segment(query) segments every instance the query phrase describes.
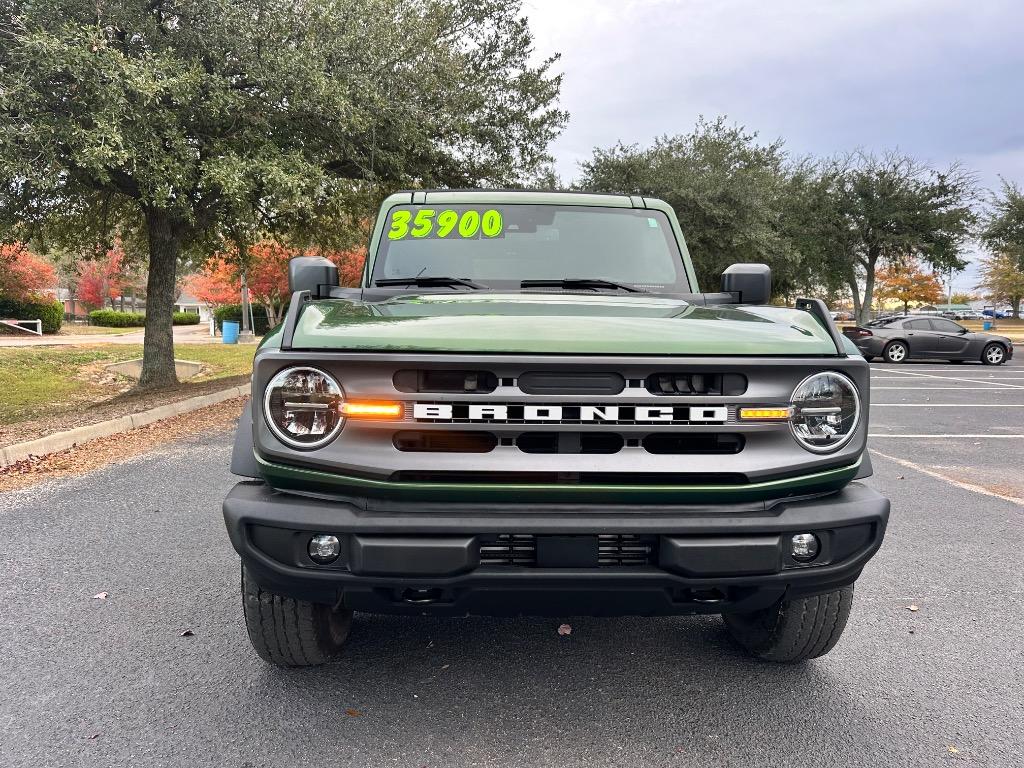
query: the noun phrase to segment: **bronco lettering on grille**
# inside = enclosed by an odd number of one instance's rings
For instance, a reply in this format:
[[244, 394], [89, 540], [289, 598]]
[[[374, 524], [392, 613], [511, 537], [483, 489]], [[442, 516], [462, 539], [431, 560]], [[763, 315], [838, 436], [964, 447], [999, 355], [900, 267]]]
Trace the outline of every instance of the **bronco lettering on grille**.
[[624, 423], [724, 423], [728, 421], [728, 407], [722, 406], [656, 405], [577, 405], [555, 404], [481, 404], [459, 403], [413, 403], [413, 418], [419, 421], [454, 421], [488, 423], [501, 422], [524, 422], [533, 423], [556, 422], [594, 422], [611, 424]]

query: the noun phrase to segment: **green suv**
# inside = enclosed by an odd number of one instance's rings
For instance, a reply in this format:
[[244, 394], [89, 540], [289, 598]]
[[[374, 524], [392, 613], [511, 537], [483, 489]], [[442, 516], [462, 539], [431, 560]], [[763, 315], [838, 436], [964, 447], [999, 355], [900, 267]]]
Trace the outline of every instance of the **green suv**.
[[244, 477], [222, 505], [229, 535], [242, 560], [243, 609], [251, 642], [267, 662], [289, 666], [328, 662], [342, 650], [355, 611], [417, 615], [654, 615], [718, 613], [738, 643], [762, 659], [792, 663], [828, 653], [845, 628], [857, 576], [882, 543], [890, 501], [857, 481], [872, 474], [866, 450], [870, 370], [856, 348], [838, 332], [821, 300], [800, 299], [794, 309], [769, 305], [771, 272], [762, 264], [736, 264], [725, 271], [719, 292], [700, 292], [676, 215], [663, 201], [633, 196], [509, 191], [412, 191], [389, 196], [377, 218], [360, 287], [339, 288], [337, 270], [326, 258], [300, 257], [290, 263], [292, 296], [285, 321], [265, 337], [255, 357], [251, 406], [239, 422], [231, 471]]

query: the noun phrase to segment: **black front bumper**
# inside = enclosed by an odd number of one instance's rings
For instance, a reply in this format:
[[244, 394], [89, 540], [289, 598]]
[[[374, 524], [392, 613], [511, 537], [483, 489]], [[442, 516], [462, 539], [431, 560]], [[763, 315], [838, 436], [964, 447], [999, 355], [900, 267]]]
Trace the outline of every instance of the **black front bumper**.
[[[452, 505], [449, 509], [373, 511], [356, 500], [336, 501], [279, 492], [260, 482], [242, 482], [231, 491], [223, 506], [228, 533], [252, 578], [268, 590], [306, 600], [371, 612], [452, 615], [642, 615], [746, 611], [768, 605], [785, 596], [796, 597], [829, 591], [854, 581], [881, 543], [889, 514], [889, 500], [857, 482], [826, 496], [780, 501], [766, 510], [763, 506], [593, 507], [517, 505]], [[587, 543], [599, 534], [634, 534], [654, 543], [644, 564], [602, 566], [587, 561]], [[489, 565], [480, 563], [480, 542], [498, 534], [532, 534], [542, 555], [529, 565]], [[339, 536], [343, 550], [336, 563], [316, 565], [306, 553], [309, 537], [317, 532]], [[822, 544], [819, 556], [810, 564], [796, 562], [787, 550], [790, 535], [812, 531]]]

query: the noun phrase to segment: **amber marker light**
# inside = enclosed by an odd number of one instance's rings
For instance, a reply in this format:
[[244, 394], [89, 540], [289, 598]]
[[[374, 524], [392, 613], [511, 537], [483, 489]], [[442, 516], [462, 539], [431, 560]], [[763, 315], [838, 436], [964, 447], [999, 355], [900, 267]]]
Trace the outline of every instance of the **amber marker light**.
[[791, 410], [789, 407], [783, 408], [753, 408], [745, 407], [739, 409], [739, 416], [741, 420], [762, 420], [777, 421], [788, 420], [791, 415]]
[[398, 418], [402, 416], [403, 411], [401, 403], [393, 402], [355, 402], [347, 401], [341, 406], [342, 414], [350, 418], [379, 419]]

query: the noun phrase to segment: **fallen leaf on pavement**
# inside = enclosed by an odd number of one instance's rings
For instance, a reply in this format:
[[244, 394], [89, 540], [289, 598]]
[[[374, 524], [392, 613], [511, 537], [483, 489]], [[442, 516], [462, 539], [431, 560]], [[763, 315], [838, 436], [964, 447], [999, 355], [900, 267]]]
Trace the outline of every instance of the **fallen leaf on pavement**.
[[954, 745], [948, 745], [948, 750], [950, 754], [959, 754], [961, 750], [957, 749]]
[[104, 591], [94, 595], [92, 599], [106, 600], [108, 597], [108, 593]]
[[919, 607], [915, 604], [913, 604], [906, 607], [907, 610], [913, 612], [919, 612]]
[[189, 629], [183, 630], [185, 631], [180, 632], [180, 636], [183, 637], [190, 637], [194, 636], [194, 632]]
[[572, 627], [568, 624], [561, 624], [558, 628], [557, 633], [561, 636], [565, 636], [570, 635], [572, 631]]
[[906, 476], [900, 475], [895, 479], [900, 480], [904, 480]]
[[448, 669], [451, 666], [448, 664], [446, 664], [441, 667], [442, 670]]
[[95, 740], [101, 734], [97, 732], [85, 737], [89, 740]]
[[345, 711], [345, 714], [351, 717], [358, 717], [362, 715], [362, 713], [355, 709], [351, 708], [347, 708]]

